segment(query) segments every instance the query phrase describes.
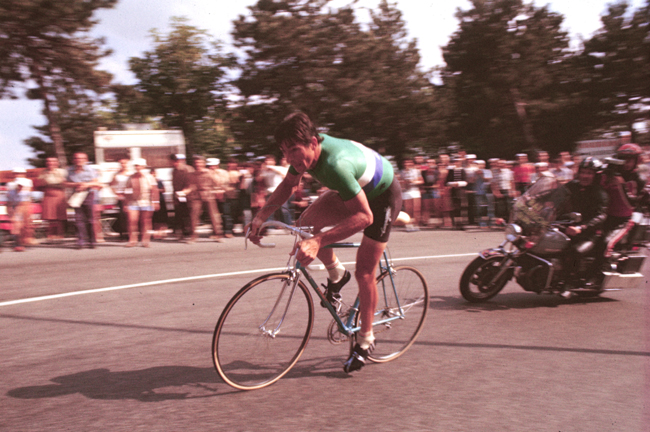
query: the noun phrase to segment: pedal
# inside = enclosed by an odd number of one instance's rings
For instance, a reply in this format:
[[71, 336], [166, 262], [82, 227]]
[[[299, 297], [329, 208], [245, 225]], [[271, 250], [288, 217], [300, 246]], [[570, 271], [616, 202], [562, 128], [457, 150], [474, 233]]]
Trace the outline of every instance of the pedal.
[[[342, 308], [342, 297], [341, 295], [337, 293], [332, 296], [334, 300], [330, 303], [337, 313], [339, 315]], [[321, 305], [324, 309], [325, 308], [327, 307], [324, 301], [321, 301]]]

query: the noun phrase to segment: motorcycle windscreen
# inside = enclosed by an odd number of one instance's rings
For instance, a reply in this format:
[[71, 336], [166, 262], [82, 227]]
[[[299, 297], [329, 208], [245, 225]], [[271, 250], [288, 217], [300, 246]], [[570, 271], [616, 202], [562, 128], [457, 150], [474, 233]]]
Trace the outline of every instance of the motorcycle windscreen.
[[543, 175], [527, 190], [516, 200], [512, 208], [510, 219], [510, 223], [514, 223], [518, 225], [522, 228], [523, 234], [533, 241], [541, 233], [545, 232], [551, 222], [555, 221], [559, 210], [564, 204], [568, 196], [566, 188], [562, 188], [554, 176], [547, 175]]

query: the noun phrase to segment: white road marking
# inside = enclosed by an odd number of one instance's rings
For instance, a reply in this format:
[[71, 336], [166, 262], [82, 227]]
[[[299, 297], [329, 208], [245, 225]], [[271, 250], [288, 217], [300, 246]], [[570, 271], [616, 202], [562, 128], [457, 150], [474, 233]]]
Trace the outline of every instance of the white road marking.
[[[57, 299], [67, 297], [91, 294], [136, 288], [145, 287], [191, 281], [205, 279], [244, 275], [248, 274], [274, 272], [285, 270], [286, 267], [271, 268], [242, 271], [178, 278], [139, 283], [109, 287], [70, 292], [8, 301], [0, 302], [0, 307]], [[397, 258], [392, 258], [392, 262], [402, 261], [462, 257], [473, 256], [477, 253], [467, 253], [463, 254], [455, 254], [413, 257]], [[324, 270], [324, 266], [321, 264], [308, 267], [312, 270], [317, 269]], [[342, 263], [345, 265], [354, 265], [355, 261]]]

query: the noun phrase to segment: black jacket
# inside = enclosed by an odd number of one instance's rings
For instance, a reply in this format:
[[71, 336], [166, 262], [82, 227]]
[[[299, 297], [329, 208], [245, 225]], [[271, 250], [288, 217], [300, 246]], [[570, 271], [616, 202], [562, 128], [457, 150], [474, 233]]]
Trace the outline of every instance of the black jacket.
[[595, 180], [593, 185], [586, 187], [581, 186], [579, 180], [573, 180], [562, 186], [568, 190], [569, 194], [563, 209], [563, 213], [577, 212], [582, 215], [582, 220], [580, 223], [584, 234], [592, 234], [601, 227], [606, 218], [606, 212], [608, 201], [607, 195], [603, 188]]

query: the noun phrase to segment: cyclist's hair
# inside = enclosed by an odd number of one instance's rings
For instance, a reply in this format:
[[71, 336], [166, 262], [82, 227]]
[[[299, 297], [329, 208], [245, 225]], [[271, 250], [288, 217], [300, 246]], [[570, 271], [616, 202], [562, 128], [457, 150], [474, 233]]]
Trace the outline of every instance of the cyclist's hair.
[[323, 140], [319, 135], [316, 127], [307, 114], [297, 111], [285, 117], [276, 130], [275, 135], [275, 141], [279, 146], [286, 145], [291, 146], [299, 144], [304, 146], [308, 145], [313, 137], [317, 137], [319, 144]]

